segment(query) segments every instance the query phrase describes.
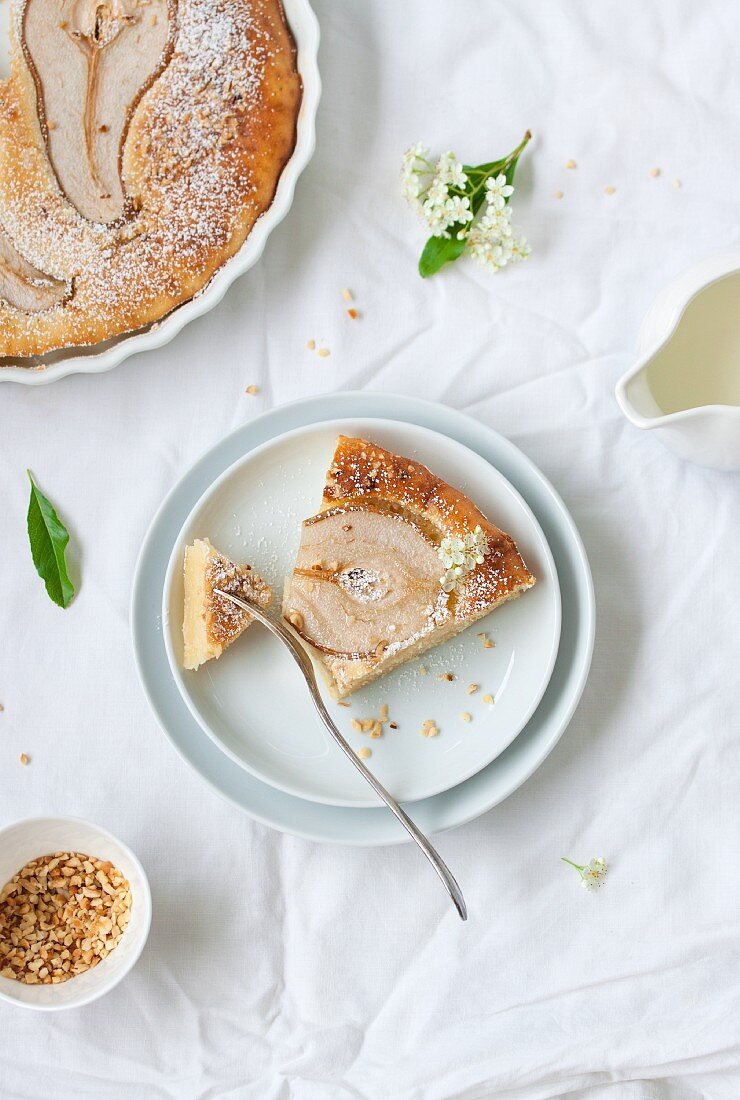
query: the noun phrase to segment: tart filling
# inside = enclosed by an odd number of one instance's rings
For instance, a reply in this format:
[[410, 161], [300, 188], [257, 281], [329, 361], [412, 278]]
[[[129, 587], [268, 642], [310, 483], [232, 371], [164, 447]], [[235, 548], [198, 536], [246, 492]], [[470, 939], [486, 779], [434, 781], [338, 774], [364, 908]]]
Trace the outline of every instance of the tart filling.
[[251, 615], [214, 592], [215, 587], [267, 609], [271, 600], [271, 589], [249, 565], [237, 565], [215, 549], [207, 538], [195, 542], [186, 548], [184, 564], [184, 613], [183, 617], [184, 667], [193, 670], [209, 660], [220, 656], [226, 647], [236, 640], [253, 621]]

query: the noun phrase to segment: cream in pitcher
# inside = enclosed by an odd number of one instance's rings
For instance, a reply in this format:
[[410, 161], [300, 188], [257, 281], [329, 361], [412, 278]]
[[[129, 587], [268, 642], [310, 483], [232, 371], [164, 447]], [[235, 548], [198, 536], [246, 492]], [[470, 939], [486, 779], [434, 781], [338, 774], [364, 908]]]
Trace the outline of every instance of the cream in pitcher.
[[727, 470], [740, 470], [740, 250], [734, 249], [712, 257], [681, 275], [661, 293], [644, 321], [638, 344], [642, 353], [635, 366], [622, 377], [615, 392], [622, 411], [638, 428], [655, 430], [663, 443], [678, 454], [701, 465]]

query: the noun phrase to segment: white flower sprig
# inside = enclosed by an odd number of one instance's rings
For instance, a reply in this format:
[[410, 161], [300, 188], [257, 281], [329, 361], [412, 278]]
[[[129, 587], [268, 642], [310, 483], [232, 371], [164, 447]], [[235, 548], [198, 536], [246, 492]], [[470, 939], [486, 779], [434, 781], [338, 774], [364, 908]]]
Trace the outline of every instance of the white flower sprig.
[[501, 160], [477, 166], [464, 166], [451, 151], [445, 152], [433, 163], [428, 149], [418, 143], [404, 153], [402, 168], [402, 194], [421, 216], [432, 233], [419, 260], [419, 270], [423, 278], [431, 275], [466, 251], [495, 272], [511, 262], [527, 258], [531, 250], [525, 238], [512, 227], [509, 201], [514, 192], [512, 181], [519, 157], [531, 137], [528, 130], [519, 146]]
[[579, 874], [582, 887], [590, 892], [594, 892], [603, 885], [608, 869], [605, 859], [602, 857], [593, 858], [587, 865], [579, 865], [565, 857], [561, 857], [562, 861], [573, 867]]
[[444, 593], [462, 592], [465, 577], [484, 561], [490, 550], [487, 538], [481, 527], [477, 525], [473, 532], [467, 533], [464, 537], [456, 536], [444, 536], [438, 549], [438, 554], [446, 572], [439, 578]]

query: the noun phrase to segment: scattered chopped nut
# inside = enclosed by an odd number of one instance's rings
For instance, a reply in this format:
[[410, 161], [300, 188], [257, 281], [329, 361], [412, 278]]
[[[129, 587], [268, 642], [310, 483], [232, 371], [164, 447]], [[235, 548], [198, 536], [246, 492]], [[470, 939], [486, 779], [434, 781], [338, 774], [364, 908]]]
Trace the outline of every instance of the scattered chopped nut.
[[325, 358], [330, 355], [330, 349], [323, 347], [318, 349], [317, 353], [319, 357]]
[[470, 695], [474, 693], [479, 689], [479, 685], [475, 683], [468, 684], [467, 693]]
[[354, 308], [349, 308], [346, 312], [351, 319], [357, 319], [359, 315], [357, 310]]
[[343, 707], [348, 708], [351, 706], [351, 702], [344, 700], [338, 700], [338, 705]]
[[[384, 724], [388, 721], [388, 704], [383, 704], [380, 708], [378, 717], [368, 717], [360, 719], [354, 719], [352, 723], [353, 728], [364, 733], [369, 733], [372, 739], [378, 739], [382, 737]], [[391, 722], [391, 727], [396, 729], [397, 725]]]
[[29, 764], [29, 756], [25, 753], [21, 753], [19, 759], [21, 764], [25, 766]]
[[490, 649], [495, 648], [495, 642], [487, 638], [484, 642], [483, 647], [486, 649]]
[[564, 194], [562, 190], [556, 190], [554, 193], [554, 197], [559, 200], [563, 198]]
[[481, 640], [485, 641], [489, 635], [485, 632], [479, 632], [477, 635], [478, 639]]
[[439, 731], [434, 720], [430, 719], [426, 719], [423, 724], [420, 733], [425, 737], [434, 737], [438, 735]]
[[128, 923], [131, 901], [129, 884], [118, 869], [108, 861], [101, 861], [80, 853], [59, 852], [30, 861], [0, 890], [0, 972], [3, 976], [29, 984], [50, 984], [65, 981], [95, 966], [116, 947]]
[[421, 675], [426, 675], [428, 674], [428, 670], [426, 666], [420, 666], [418, 669], [418, 674]]
[[311, 350], [311, 351], [315, 350], [316, 346], [316, 344], [315, 340], [311, 339], [309, 339], [306, 344], [306, 346], [307, 350]]
[[441, 681], [451, 682], [455, 680], [455, 675], [451, 672], [446, 672], [437, 677]]
[[673, 182], [673, 186], [676, 188], [681, 188], [682, 186], [682, 181], [679, 179], [674, 179]]
[[389, 727], [394, 730], [398, 730], [398, 724], [394, 722], [389, 722]]
[[615, 194], [615, 186], [609, 185], [604, 188], [604, 194], [608, 196]]
[[4, 704], [0, 703], [0, 712], [1, 714], [4, 710]]
[[357, 756], [361, 759], [369, 759], [372, 755], [372, 750], [367, 747], [362, 747], [357, 750]]
[[654, 167], [650, 169], [650, 173], [649, 173], [652, 178], [657, 178], [660, 174], [660, 168], [656, 167]]
[[345, 301], [350, 302], [354, 300], [351, 291], [346, 287], [342, 289], [342, 296]]
[[494, 699], [491, 694], [484, 694], [482, 698], [484, 703], [489, 704], [494, 704]]
[[472, 713], [465, 711], [461, 713], [461, 719], [466, 723], [472, 722]]
[[289, 622], [298, 630], [302, 629], [304, 625], [304, 620], [302, 615], [297, 611], [290, 611], [287, 617]]
[[259, 387], [253, 384], [247, 386], [245, 392], [249, 395], [255, 395], [259, 393]]
[[565, 166], [567, 170], [568, 169], [571, 170], [576, 168], [577, 166], [575, 160], [571, 159], [570, 159], [566, 162]]

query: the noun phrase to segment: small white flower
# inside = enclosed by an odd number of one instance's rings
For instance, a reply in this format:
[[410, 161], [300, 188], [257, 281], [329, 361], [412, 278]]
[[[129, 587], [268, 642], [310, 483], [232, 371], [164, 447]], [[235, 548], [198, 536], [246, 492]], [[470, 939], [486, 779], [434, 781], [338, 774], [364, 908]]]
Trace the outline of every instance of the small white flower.
[[428, 160], [429, 150], [420, 143], [416, 143], [407, 150], [403, 156], [401, 173], [402, 179], [402, 196], [413, 205], [417, 205], [423, 189], [422, 176], [430, 171], [430, 165]]
[[446, 569], [463, 564], [465, 559], [465, 543], [463, 539], [458, 536], [445, 536], [442, 540], [439, 547], [438, 554], [442, 562]]
[[422, 214], [426, 221], [428, 227], [434, 236], [449, 238], [448, 228], [449, 222], [445, 204], [434, 201], [427, 198], [422, 205]]
[[474, 530], [462, 536], [444, 536], [438, 549], [438, 554], [445, 568], [445, 574], [439, 579], [444, 593], [463, 592], [465, 578], [482, 562], [490, 550], [486, 536], [479, 524]]
[[527, 259], [531, 252], [531, 248], [522, 234], [513, 236], [511, 247], [511, 258], [515, 261], [519, 261]]
[[448, 594], [454, 591], [458, 592], [462, 592], [464, 588], [465, 571], [462, 565], [457, 565], [446, 570], [444, 575], [440, 579], [440, 583], [443, 591]]
[[497, 210], [502, 210], [506, 204], [506, 200], [514, 193], [514, 189], [512, 185], [507, 184], [505, 175], [502, 173], [495, 177], [489, 177], [486, 181], [486, 195], [488, 206]]
[[470, 206], [470, 202], [468, 197], [454, 196], [446, 200], [445, 207], [450, 219], [449, 224], [462, 223], [466, 223], [472, 220], [473, 216]]
[[447, 185], [463, 190], [467, 182], [468, 178], [463, 169], [463, 165], [458, 160], [453, 152], [447, 151], [440, 156], [436, 166], [436, 176]]
[[446, 186], [436, 177], [428, 189], [422, 208], [423, 214], [434, 236], [449, 238], [449, 227], [459, 223], [465, 224], [472, 219], [473, 215], [469, 208], [469, 198], [460, 196], [449, 196]]
[[435, 176], [427, 190], [425, 202], [429, 203], [434, 206], [444, 206], [449, 197], [447, 186], [439, 177]]
[[569, 860], [562, 856], [563, 861], [570, 865], [579, 873], [580, 877], [581, 886], [589, 892], [594, 892], [602, 886], [608, 869], [605, 859], [602, 857], [593, 858], [587, 865], [579, 865]]
[[496, 230], [488, 226], [477, 223], [470, 232], [468, 239], [468, 249], [473, 257], [481, 263], [496, 271], [505, 266], [509, 258], [509, 249], [506, 238], [500, 236]]
[[418, 175], [414, 174], [408, 176], [403, 178], [401, 190], [403, 198], [413, 206], [418, 202], [422, 187], [421, 182]]
[[467, 571], [472, 571], [476, 565], [481, 564], [490, 551], [487, 538], [480, 525], [477, 525], [473, 532], [467, 534], [464, 539], [464, 563]]
[[480, 220], [480, 224], [492, 234], [502, 237], [508, 237], [512, 235], [511, 221], [512, 213], [511, 207], [507, 206], [501, 209], [496, 209], [488, 208]]

